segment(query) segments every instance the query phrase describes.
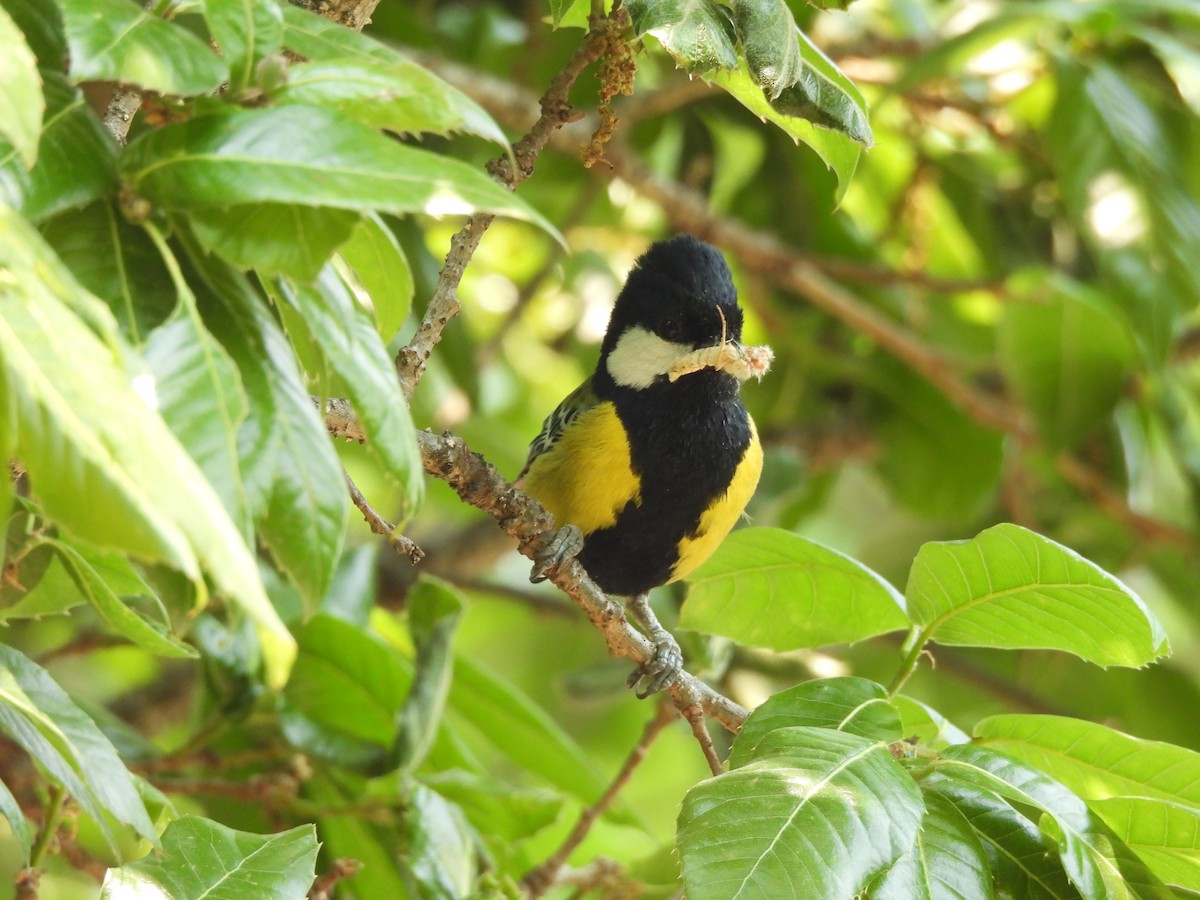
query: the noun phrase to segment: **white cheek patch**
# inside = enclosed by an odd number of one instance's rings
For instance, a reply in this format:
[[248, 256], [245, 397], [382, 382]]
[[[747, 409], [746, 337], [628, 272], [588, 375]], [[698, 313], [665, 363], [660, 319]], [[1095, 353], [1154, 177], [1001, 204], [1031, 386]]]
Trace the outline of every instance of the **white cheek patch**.
[[618, 385], [631, 388], [644, 388], [650, 386], [658, 376], [666, 376], [678, 359], [692, 351], [691, 345], [671, 342], [640, 326], [633, 326], [624, 332], [607, 358], [607, 368], [610, 375]]

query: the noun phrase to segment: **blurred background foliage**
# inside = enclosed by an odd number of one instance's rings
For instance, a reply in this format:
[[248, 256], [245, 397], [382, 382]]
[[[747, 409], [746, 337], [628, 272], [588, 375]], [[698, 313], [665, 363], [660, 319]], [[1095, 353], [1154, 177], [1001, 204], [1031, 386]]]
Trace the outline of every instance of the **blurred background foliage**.
[[[1189, 0], [1047, 0], [1043, 2], [857, 0], [844, 12], [790, 4], [799, 25], [859, 88], [869, 104], [874, 141], [845, 186], [810, 149], [678, 66], [650, 35], [637, 50], [636, 93], [615, 103], [622, 121], [608, 162], [582, 167], [576, 139], [554, 142], [518, 194], [560, 229], [567, 247], [527, 223], [500, 219], [489, 231], [460, 285], [463, 313], [449, 324], [412, 402], [416, 426], [452, 430], [513, 478], [544, 416], [591, 371], [612, 301], [631, 263], [652, 239], [690, 229], [726, 250], [747, 315], [746, 342], [771, 344], [776, 362], [768, 378], [743, 390], [766, 445], [766, 472], [748, 512], [753, 523], [790, 529], [855, 557], [901, 588], [921, 543], [967, 537], [998, 521], [1016, 522], [1065, 544], [1127, 581], [1166, 624], [1175, 655], [1145, 670], [1099, 670], [1063, 654], [940, 648], [907, 687], [963, 728], [996, 711], [1048, 712], [1099, 721], [1143, 737], [1200, 748], [1200, 316], [1200, 10]], [[429, 555], [422, 568], [459, 588], [467, 600], [454, 644], [458, 667], [447, 713], [452, 732], [431, 749], [432, 770], [463, 760], [524, 792], [504, 794], [517, 872], [553, 853], [579, 810], [619, 767], [652, 711], [622, 690], [627, 665], [609, 659], [597, 634], [558, 591], [527, 585], [528, 566], [493, 524], [433, 479], [406, 531]], [[67, 618], [12, 622], [5, 640], [36, 657], [98, 718], [127, 758], [186, 743], [213, 715], [253, 711], [252, 665], [237, 654], [254, 643], [208, 618], [191, 636], [206, 651], [206, 672], [125, 645], [78, 648], [96, 614], [86, 608]], [[553, 6], [563, 25], [552, 29], [544, 0], [453, 2], [382, 2], [368, 30], [467, 92], [513, 136], [529, 126], [537, 98], [579, 43], [583, 1]], [[592, 830], [577, 857], [634, 860], [638, 877], [668, 883], [678, 798], [708, 771], [687, 729], [678, 723], [657, 740], [617, 807]], [[691, 671], [716, 676], [723, 691], [748, 706], [807, 677], [856, 674], [887, 683], [899, 664], [899, 636], [780, 655], [680, 631]], [[411, 639], [384, 611], [404, 608], [415, 577], [355, 516], [329, 602], [405, 649]], [[389, 219], [413, 269], [415, 318], [424, 311], [456, 221]], [[347, 888], [364, 897], [394, 896], [386, 861], [373, 860], [369, 818], [346, 815], [321, 832], [331, 854], [366, 856], [367, 867]], [[259, 795], [198, 789], [173, 801], [238, 828], [261, 832], [274, 824]], [[403, 507], [399, 491], [362, 447], [338, 450], [354, 481], [384, 514]], [[354, 775], [308, 782], [313, 807], [386, 789]], [[472, 136], [422, 137], [422, 145], [482, 167], [496, 146]], [[210, 745], [223, 754], [254, 745], [255, 712]], [[829, 283], [878, 316], [866, 322], [826, 302]], [[278, 577], [267, 583], [278, 608], [299, 613], [301, 598]], [[669, 621], [687, 593], [684, 585], [661, 590], [654, 602]], [[439, 791], [481, 805], [488, 792], [442, 779]], [[580, 110], [595, 108], [595, 81], [585, 74], [571, 96]], [[746, 251], [766, 235], [786, 248], [788, 261]], [[53, 217], [41, 229], [62, 254], [71, 230]], [[333, 630], [312, 637], [312, 654], [346, 639]], [[257, 769], [252, 750], [230, 781]], [[65, 896], [72, 869], [56, 857]], [[389, 349], [411, 336], [412, 317]], [[795, 279], [794, 266], [824, 279]], [[165, 282], [150, 264], [140, 276]], [[933, 361], [918, 374], [911, 358]]]

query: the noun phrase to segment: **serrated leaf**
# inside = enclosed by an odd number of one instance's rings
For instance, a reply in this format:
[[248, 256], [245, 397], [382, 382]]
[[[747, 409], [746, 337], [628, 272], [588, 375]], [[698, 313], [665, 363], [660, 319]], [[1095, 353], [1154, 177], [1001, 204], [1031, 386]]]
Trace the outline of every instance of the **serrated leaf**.
[[163, 94], [189, 96], [211, 92], [228, 79], [228, 70], [219, 57], [200, 39], [184, 28], [156, 17], [131, 0], [57, 0], [63, 13], [70, 56], [70, 75], [75, 82], [108, 81], [134, 85]]
[[[8, 265], [15, 274], [0, 291], [0, 343], [8, 387], [20, 411], [17, 454], [27, 465], [34, 491], [54, 519], [94, 543], [174, 565], [194, 580], [199, 578], [198, 557], [220, 588], [261, 626], [271, 647], [268, 657], [272, 680], [280, 680], [288, 664], [291, 639], [265, 595], [253, 556], [204, 477], [159, 416], [145, 401], [150, 388], [131, 351], [120, 337], [107, 307], [84, 291], [29, 226], [7, 208], [0, 205], [0, 264]], [[103, 334], [103, 341], [76, 313], [77, 309]]]
[[1091, 813], [1080, 798], [1049, 776], [1013, 758], [984, 747], [970, 744], [949, 747], [931, 764], [935, 774], [922, 780], [925, 785], [944, 777], [970, 784], [1041, 812], [1039, 828], [1057, 844], [1063, 867], [1072, 883], [1086, 899], [1096, 898], [1171, 897], [1170, 892], [1147, 869], [1131, 850]]
[[862, 145], [841, 132], [819, 127], [808, 119], [785, 113], [770, 104], [742, 60], [737, 69], [713, 72], [705, 77], [728, 93], [753, 114], [776, 125], [796, 142], [805, 144], [815, 151], [826, 165], [837, 177], [838, 185], [835, 195], [835, 202], [840, 202], [849, 186], [863, 151]]
[[883, 743], [833, 730], [795, 727], [773, 730], [759, 746], [764, 756], [749, 765], [703, 782], [688, 791], [678, 821], [678, 845], [685, 889], [690, 900], [766, 897], [851, 897], [913, 846], [925, 808], [913, 780], [900, 768]]
[[1063, 650], [1099, 665], [1142, 666], [1167, 653], [1166, 637], [1157, 619], [1128, 587], [1073, 551], [1045, 537], [1010, 523], [987, 529], [971, 541], [935, 542], [923, 545], [913, 564], [906, 593], [909, 613], [925, 638], [952, 645]]
[[164, 626], [156, 628], [127, 606], [95, 568], [92, 562], [100, 554], [87, 554], [79, 548], [58, 540], [46, 538], [42, 540], [57, 552], [66, 570], [82, 595], [114, 630], [147, 651], [170, 658], [195, 658], [198, 654], [192, 647], [179, 641], [169, 634]]
[[931, 793], [924, 795], [926, 810], [915, 846], [900, 857], [881, 879], [869, 891], [870, 900], [987, 900], [995, 896], [993, 877], [984, 848], [974, 829], [959, 810], [945, 797]]
[[413, 515], [420, 506], [424, 495], [424, 471], [409, 410], [395, 377], [392, 361], [365, 310], [359, 305], [331, 266], [326, 266], [312, 287], [291, 282], [282, 293], [305, 319], [325, 358], [344, 383], [350, 399], [363, 424], [371, 451], [379, 456], [387, 472], [403, 489], [401, 519]]
[[280, 8], [273, 0], [204, 0], [204, 14], [210, 31], [229, 69], [231, 84], [235, 91], [243, 90], [255, 82], [256, 66], [266, 56], [277, 52], [282, 48], [283, 32], [283, 20]]
[[58, 256], [85, 288], [107, 304], [120, 325], [123, 334], [135, 345], [140, 345], [150, 331], [168, 319], [176, 304], [175, 293], [161, 256], [144, 230], [127, 222], [108, 201], [101, 201], [56, 216], [43, 224], [40, 231]]
[[36, 222], [73, 207], [84, 205], [108, 193], [113, 182], [115, 145], [87, 104], [82, 94], [57, 72], [42, 71], [46, 111], [41, 125], [36, 164], [28, 170], [16, 150], [4, 139], [0, 137], [0, 200], [18, 209], [29, 219]]
[[679, 621], [682, 627], [730, 637], [740, 642], [783, 650], [857, 640], [909, 626], [902, 598], [885, 580], [864, 566], [838, 552], [777, 528], [744, 528], [732, 533], [708, 562], [689, 578], [689, 593]]
[[122, 176], [130, 188], [165, 209], [198, 209], [264, 202], [396, 213], [421, 212], [436, 216], [484, 211], [528, 221], [557, 236], [556, 230], [545, 218], [479, 170], [459, 160], [401, 144], [333, 110], [311, 106], [291, 105], [259, 109], [227, 109], [148, 132], [130, 143], [120, 160]]
[[103, 900], [118, 900], [129, 897], [211, 898], [215, 900], [250, 897], [260, 900], [292, 900], [305, 896], [315, 876], [315, 865], [319, 847], [314, 826], [310, 824], [272, 835], [260, 835], [233, 830], [213, 821], [194, 816], [186, 816], [170, 823], [162, 835], [162, 848], [143, 859], [109, 870], [100, 895]]
[[1172, 803], [1159, 799], [1136, 796], [1121, 796], [1092, 801], [1088, 804], [1146, 864], [1150, 870], [1167, 884], [1194, 893], [1200, 893], [1200, 810], [1193, 806]]
[[286, 275], [303, 281], [312, 281], [328, 261], [337, 247], [347, 239], [361, 216], [354, 211], [289, 203], [256, 203], [192, 210], [189, 217], [195, 236], [208, 248], [239, 269], [252, 269], [262, 276]]
[[797, 27], [790, 9], [784, 0], [733, 0], [734, 23], [749, 71], [772, 107], [784, 115], [808, 119], [818, 126], [839, 131], [868, 149], [873, 141], [864, 101], [853, 84]]
[[201, 276], [196, 286], [205, 323], [238, 367], [250, 410], [238, 433], [238, 450], [243, 486], [259, 535], [279, 565], [300, 590], [310, 609], [321, 602], [339, 557], [348, 520], [348, 505], [342, 471], [323, 423], [303, 383], [294, 356], [271, 311], [242, 276], [188, 244], [189, 257]]
[[[1036, 824], [1016, 810], [1008, 801], [991, 791], [984, 790], [975, 785], [964, 786], [948, 779], [936, 779], [927, 785], [926, 796], [946, 797], [963, 816], [983, 846], [997, 886], [1003, 886], [1011, 896], [1029, 900], [1078, 900], [1080, 894], [1071, 884], [1056, 854], [1048, 852], [1043, 836]], [[924, 767], [926, 762], [912, 759], [910, 765]]]
[[113, 853], [119, 852], [112, 832], [105, 820], [105, 812], [135, 829], [138, 834], [152, 841], [157, 839], [156, 831], [131, 775], [108, 740], [91, 720], [44, 670], [13, 648], [0, 644], [0, 729], [24, 749], [51, 777], [65, 789], [96, 822]]
[[1063, 277], [1039, 273], [1016, 282], [1016, 295], [1006, 306], [997, 332], [1000, 367], [1025, 407], [1032, 411], [1045, 442], [1054, 448], [1073, 447], [1108, 421], [1134, 365], [1133, 345], [1126, 324], [1104, 304], [1104, 298]]
[[21, 31], [8, 13], [0, 7], [0, 46], [5, 47], [5, 53], [0, 56], [0, 132], [15, 148], [23, 165], [30, 169], [36, 160], [45, 105], [36, 60]]
[[347, 241], [340, 246], [338, 252], [370, 299], [370, 304], [381, 339], [386, 343], [394, 337], [409, 313], [415, 288], [412, 272], [402, 248], [390, 230], [379, 216], [372, 213], [361, 218]]
[[1100, 724], [1072, 718], [1047, 715], [1011, 714], [989, 717], [979, 722], [974, 729], [975, 740], [1048, 773], [1087, 801], [1122, 795], [1140, 796], [1189, 805], [1200, 811], [1200, 753], [1176, 745], [1137, 738]]
[[712, 0], [632, 0], [625, 4], [635, 33], [640, 36], [648, 33], [654, 36], [674, 59], [676, 64], [693, 74], [701, 74], [717, 69], [734, 69], [738, 64], [733, 25], [728, 8]]
[[465, 94], [385, 44], [330, 20], [290, 4], [283, 4], [285, 31], [284, 43], [287, 48], [313, 61], [360, 63], [379, 66], [401, 89], [399, 94], [412, 130], [444, 133], [462, 131], [482, 137], [508, 148], [508, 142], [502, 130], [485, 110]]
[[890, 702], [885, 687], [864, 678], [847, 676], [808, 681], [774, 694], [754, 710], [739, 731], [729, 758], [729, 767], [737, 768], [753, 760], [757, 754], [757, 745], [769, 732], [782, 727], [802, 726], [827, 728], [887, 743], [901, 740], [900, 716]]

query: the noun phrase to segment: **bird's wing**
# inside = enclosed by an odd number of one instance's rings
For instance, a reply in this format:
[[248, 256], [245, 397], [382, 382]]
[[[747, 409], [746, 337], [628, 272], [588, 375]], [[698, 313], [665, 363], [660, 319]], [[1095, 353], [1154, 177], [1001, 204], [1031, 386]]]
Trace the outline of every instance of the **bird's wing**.
[[522, 478], [529, 470], [535, 459], [552, 448], [561, 437], [568, 425], [582, 413], [596, 406], [599, 402], [589, 378], [563, 399], [544, 421], [541, 431], [531, 442], [527, 458], [518, 479]]

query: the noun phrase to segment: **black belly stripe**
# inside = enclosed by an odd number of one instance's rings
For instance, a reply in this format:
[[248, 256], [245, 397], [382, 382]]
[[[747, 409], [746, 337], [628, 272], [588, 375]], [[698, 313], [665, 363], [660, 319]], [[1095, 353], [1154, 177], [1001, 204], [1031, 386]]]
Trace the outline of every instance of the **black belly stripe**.
[[632, 464], [641, 481], [641, 504], [628, 503], [612, 526], [588, 534], [579, 560], [600, 587], [609, 593], [627, 596], [641, 593], [668, 581], [678, 556], [678, 545], [685, 536], [695, 536], [702, 513], [727, 490], [751, 440], [749, 417], [738, 395], [736, 379], [711, 370], [690, 374], [673, 384], [663, 384], [636, 391], [620, 391], [613, 399], [629, 438]]

